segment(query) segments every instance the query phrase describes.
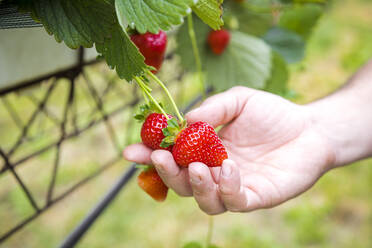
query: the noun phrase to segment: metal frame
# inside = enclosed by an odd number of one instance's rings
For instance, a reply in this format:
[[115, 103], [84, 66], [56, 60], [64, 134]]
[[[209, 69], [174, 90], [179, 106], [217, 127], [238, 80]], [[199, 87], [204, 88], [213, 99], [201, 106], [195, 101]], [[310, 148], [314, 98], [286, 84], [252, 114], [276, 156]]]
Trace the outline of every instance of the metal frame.
[[[4, 166], [0, 170], [0, 176], [6, 173], [11, 173], [29, 201], [34, 210], [33, 214], [16, 225], [5, 233], [0, 234], [0, 244], [48, 209], [86, 183], [100, 174], [121, 159], [121, 154], [120, 149], [115, 132], [109, 119], [127, 109], [133, 107], [139, 102], [139, 97], [134, 97], [132, 101], [126, 102], [109, 113], [106, 113], [103, 109], [102, 99], [110, 90], [114, 90], [109, 82], [103, 93], [100, 96], [83, 69], [87, 65], [95, 64], [98, 61], [92, 61], [87, 63], [83, 62], [84, 50], [80, 48], [76, 65], [70, 68], [26, 82], [24, 82], [12, 88], [5, 89], [0, 92], [1, 99], [4, 106], [16, 125], [20, 130], [20, 135], [15, 143], [7, 151], [0, 145], [0, 157], [3, 161]], [[117, 150], [117, 156], [113, 158], [93, 173], [84, 178], [58, 196], [55, 196], [54, 192], [60, 159], [60, 149], [64, 142], [79, 135], [84, 132], [101, 123], [104, 123], [114, 146]], [[49, 183], [45, 203], [43, 206], [38, 203], [28, 187], [22, 179], [17, 171], [18, 167], [22, 165], [29, 160], [38, 156], [52, 149], [56, 150], [51, 179]], [[101, 115], [101, 119], [94, 119], [80, 128], [74, 122], [74, 130], [69, 133], [66, 130], [66, 126], [69, 121], [68, 116], [74, 109], [75, 90], [76, 86], [75, 82], [77, 77], [82, 75], [90, 93], [96, 104], [96, 108], [92, 111], [98, 111]], [[51, 132], [55, 131], [59, 129], [60, 134], [58, 139], [17, 159], [13, 158], [14, 153], [24, 144], [38, 138], [36, 137], [28, 137], [29, 127], [41, 112], [55, 123], [55, 128]], [[38, 84], [46, 80], [53, 80], [48, 87], [43, 97], [40, 101], [31, 97], [35, 104], [35, 109], [28, 121], [25, 123], [21, 123], [18, 113], [7, 100], [7, 94], [25, 89]], [[57, 120], [47, 108], [48, 101], [60, 78], [68, 79], [69, 85], [68, 95], [64, 107], [62, 120]], [[77, 120], [76, 111], [73, 118], [73, 122]]]

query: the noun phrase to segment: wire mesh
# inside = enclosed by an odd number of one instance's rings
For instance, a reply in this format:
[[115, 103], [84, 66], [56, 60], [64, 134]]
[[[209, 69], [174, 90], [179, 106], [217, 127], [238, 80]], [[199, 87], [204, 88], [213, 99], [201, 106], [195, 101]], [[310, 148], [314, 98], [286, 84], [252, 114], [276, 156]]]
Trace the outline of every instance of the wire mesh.
[[43, 26], [41, 24], [34, 21], [29, 13], [21, 13], [17, 11], [17, 7], [13, 4], [6, 1], [1, 2], [0, 0], [0, 29], [24, 28], [35, 27], [39, 27]]
[[[126, 144], [133, 143], [134, 125], [132, 116], [135, 108], [140, 102], [141, 97], [134, 86], [119, 79], [114, 72], [110, 71], [102, 64], [86, 63], [82, 62], [83, 52], [81, 48], [76, 65], [66, 70], [42, 77], [38, 80], [32, 80], [13, 89], [7, 89], [0, 93], [0, 169], [0, 182], [11, 176], [15, 184], [7, 190], [15, 190], [15, 186], [23, 194], [31, 209], [28, 214], [19, 220], [13, 220], [10, 215], [6, 228], [0, 224], [0, 244], [6, 240], [54, 205], [91, 180], [121, 161], [121, 151]], [[60, 183], [61, 175], [67, 163], [65, 160], [74, 156], [84, 157], [91, 160], [95, 160], [94, 170], [90, 168], [86, 174], [77, 178], [72, 182]], [[185, 92], [182, 82], [182, 73], [174, 72], [175, 77], [167, 81], [175, 82], [169, 86], [174, 93]], [[96, 139], [89, 148], [95, 150], [87, 152], [79, 142], [87, 132]], [[48, 163], [40, 163], [51, 165], [47, 168], [37, 168], [38, 161], [48, 156]], [[40, 174], [49, 179], [42, 182], [37, 182]], [[0, 199], [10, 193], [0, 189]], [[73, 155], [67, 154], [77, 148]], [[34, 167], [31, 171], [27, 167]], [[38, 173], [37, 177], [31, 173]], [[9, 130], [2, 129], [7, 126]]]

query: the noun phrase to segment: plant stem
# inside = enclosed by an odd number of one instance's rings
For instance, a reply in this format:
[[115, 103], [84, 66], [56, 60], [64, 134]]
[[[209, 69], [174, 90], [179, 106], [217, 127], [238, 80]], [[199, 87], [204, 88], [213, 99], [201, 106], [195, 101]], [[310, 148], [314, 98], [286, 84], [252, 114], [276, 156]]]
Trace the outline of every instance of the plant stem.
[[136, 76], [134, 79], [135, 79], [142, 91], [155, 105], [159, 110], [166, 118], [168, 120], [170, 119], [167, 114], [157, 101], [156, 101], [150, 93], [149, 90], [150, 88], [147, 86], [145, 84], [140, 78]]
[[162, 89], [163, 89], [171, 103], [171, 104], [173, 107], [180, 122], [183, 123], [184, 121], [184, 120], [175, 102], [170, 93], [166, 87], [159, 78], [154, 75], [150, 70], [147, 70], [146, 72], [151, 78], [155, 80], [155, 82], [159, 84]]
[[[145, 94], [145, 92], [142, 90], [142, 93], [146, 103], [148, 106], [150, 103], [149, 100], [146, 94]], [[142, 89], [142, 88], [141, 88]]]
[[198, 50], [196, 37], [194, 29], [192, 17], [192, 13], [190, 13], [187, 18], [188, 18], [188, 31], [190, 38], [193, 50], [195, 60], [197, 69], [198, 78], [202, 88], [203, 98], [205, 98], [206, 90], [206, 89], [203, 78], [202, 71], [201, 58], [200, 60], [199, 50]]
[[206, 248], [208, 248], [211, 244], [212, 237], [214, 225], [214, 221], [213, 216], [208, 216], [208, 229], [206, 241]]

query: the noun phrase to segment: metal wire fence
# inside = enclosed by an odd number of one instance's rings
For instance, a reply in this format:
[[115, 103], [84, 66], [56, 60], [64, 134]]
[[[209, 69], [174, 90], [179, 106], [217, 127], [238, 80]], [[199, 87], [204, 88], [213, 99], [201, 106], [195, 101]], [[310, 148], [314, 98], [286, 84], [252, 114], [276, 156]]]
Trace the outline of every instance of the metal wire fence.
[[[4, 127], [11, 127], [10, 131], [2, 129], [0, 137], [0, 182], [7, 175], [11, 175], [17, 185], [25, 195], [26, 200], [32, 209], [32, 213], [17, 221], [6, 222], [6, 227], [0, 225], [0, 244], [6, 240], [54, 205], [121, 160], [121, 151], [125, 145], [132, 142], [134, 121], [131, 117], [135, 108], [141, 101], [141, 95], [137, 93], [136, 87], [120, 80], [115, 74], [97, 61], [83, 62], [84, 50], [80, 48], [76, 65], [58, 72], [19, 84], [12, 88], [8, 88], [0, 91], [0, 117]], [[86, 132], [92, 132], [100, 135], [109, 141], [111, 147], [92, 144], [89, 149], [103, 150], [109, 150], [98, 163], [94, 170], [81, 177], [73, 183], [63, 184], [58, 184], [58, 180], [61, 176], [61, 168], [64, 157], [63, 150], [71, 141], [76, 142]], [[107, 194], [63, 243], [60, 247], [72, 247], [80, 238], [126, 183], [134, 175], [135, 169], [132, 165], [122, 176]], [[52, 154], [50, 174], [47, 180], [39, 186], [42, 190], [32, 189], [32, 178], [21, 171], [31, 162], [39, 159], [47, 154]], [[179, 97], [187, 92], [183, 83], [182, 73], [178, 72], [170, 81], [174, 85], [169, 85], [174, 94], [178, 95], [178, 99], [192, 99], [188, 97]], [[77, 155], [89, 158], [97, 163], [97, 158], [90, 155], [95, 154], [94, 150], [87, 154], [83, 152]], [[199, 101], [201, 97], [195, 97], [187, 107], [191, 107]], [[0, 197], [7, 193], [0, 191]], [[172, 56], [166, 58], [171, 61]], [[46, 170], [45, 167], [38, 170]]]

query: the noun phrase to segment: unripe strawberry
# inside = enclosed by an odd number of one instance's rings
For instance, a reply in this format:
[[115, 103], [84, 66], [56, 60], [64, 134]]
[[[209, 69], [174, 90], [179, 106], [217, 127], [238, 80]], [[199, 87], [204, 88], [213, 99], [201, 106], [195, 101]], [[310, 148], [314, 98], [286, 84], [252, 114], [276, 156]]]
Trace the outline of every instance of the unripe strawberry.
[[153, 66], [158, 71], [161, 67], [166, 49], [167, 41], [167, 34], [163, 31], [161, 31], [157, 34], [153, 34], [148, 32], [144, 34], [134, 34], [130, 36], [131, 39], [145, 58], [145, 63], [150, 66]]
[[217, 55], [221, 55], [224, 51], [228, 45], [230, 40], [230, 32], [224, 29], [220, 29], [222, 30], [218, 30], [214, 31], [215, 30], [210, 31], [209, 36], [208, 34], [207, 42], [209, 46], [213, 53]]

